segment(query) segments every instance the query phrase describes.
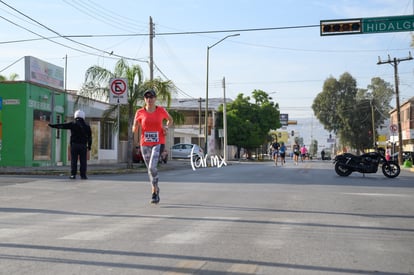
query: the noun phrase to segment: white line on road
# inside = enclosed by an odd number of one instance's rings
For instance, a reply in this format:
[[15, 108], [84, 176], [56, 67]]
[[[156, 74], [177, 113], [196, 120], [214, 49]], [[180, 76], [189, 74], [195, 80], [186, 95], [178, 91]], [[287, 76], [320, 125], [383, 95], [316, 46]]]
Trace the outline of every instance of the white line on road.
[[393, 194], [375, 193], [344, 193], [342, 194], [349, 195], [367, 196], [390, 197], [411, 197], [411, 195], [403, 194]]

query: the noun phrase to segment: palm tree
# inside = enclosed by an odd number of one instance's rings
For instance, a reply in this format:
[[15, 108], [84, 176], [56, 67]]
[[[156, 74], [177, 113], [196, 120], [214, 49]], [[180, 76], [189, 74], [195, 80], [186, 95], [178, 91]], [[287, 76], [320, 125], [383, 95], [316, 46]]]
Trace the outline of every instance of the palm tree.
[[[136, 109], [143, 103], [143, 95], [146, 90], [150, 88], [155, 89], [159, 100], [167, 104], [167, 109], [170, 105], [174, 88], [173, 84], [170, 80], [166, 81], [159, 79], [144, 81], [143, 72], [139, 65], [135, 65], [129, 66], [124, 59], [120, 59], [116, 64], [113, 72], [99, 66], [93, 66], [87, 69], [85, 76], [85, 81], [80, 92], [81, 95], [90, 98], [105, 100], [109, 100], [109, 82], [111, 78], [126, 78], [128, 82], [128, 101], [126, 105], [119, 105], [119, 116], [120, 126], [115, 122], [115, 129], [120, 129], [124, 138], [127, 137], [128, 145], [128, 152], [132, 152], [133, 140], [132, 126]], [[118, 110], [118, 105], [114, 105], [104, 112], [104, 119], [115, 118]], [[132, 159], [128, 157], [128, 168], [132, 168]]]
[[0, 75], [0, 82], [3, 81], [14, 81], [20, 76], [16, 73], [12, 73], [8, 78], [6, 76]]

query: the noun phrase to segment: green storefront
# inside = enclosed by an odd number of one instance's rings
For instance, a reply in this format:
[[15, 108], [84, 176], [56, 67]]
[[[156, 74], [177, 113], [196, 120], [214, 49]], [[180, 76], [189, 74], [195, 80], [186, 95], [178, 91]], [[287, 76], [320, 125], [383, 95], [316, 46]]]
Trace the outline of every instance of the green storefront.
[[65, 120], [65, 109], [67, 97], [63, 90], [53, 88], [45, 85], [24, 81], [11, 81], [9, 82], [0, 82], [0, 167], [15, 166], [29, 167], [34, 166], [52, 166], [60, 164], [66, 165], [67, 159], [67, 151], [61, 148], [66, 148], [67, 140], [67, 135], [63, 134], [59, 131], [54, 131], [47, 125], [50, 123], [59, 123]]

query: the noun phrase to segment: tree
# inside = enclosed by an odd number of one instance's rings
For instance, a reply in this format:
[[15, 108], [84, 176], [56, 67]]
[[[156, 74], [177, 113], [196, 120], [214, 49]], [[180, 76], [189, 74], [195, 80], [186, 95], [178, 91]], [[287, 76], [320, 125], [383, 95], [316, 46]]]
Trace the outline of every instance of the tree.
[[12, 73], [8, 78], [6, 76], [0, 75], [0, 82], [5, 81], [14, 81], [20, 76], [16, 73]]
[[[276, 129], [280, 127], [279, 114], [280, 114], [278, 105], [271, 101], [268, 94], [260, 90], [255, 90], [251, 93], [255, 103], [250, 102], [251, 98], [242, 94], [239, 94], [235, 100], [227, 105], [227, 128], [228, 144], [237, 146], [238, 157], [240, 153], [241, 148], [245, 148], [248, 152], [262, 145], [267, 142], [268, 134], [271, 129]], [[216, 123], [218, 127], [222, 127], [223, 123], [222, 108], [224, 106], [220, 106]]]
[[[109, 86], [109, 82], [111, 78], [126, 78], [128, 82], [128, 100], [126, 105], [120, 105], [120, 125], [116, 125], [115, 129], [120, 129], [121, 136], [127, 137], [128, 143], [128, 152], [132, 152], [133, 139], [132, 126], [135, 112], [139, 104], [143, 104], [143, 94], [147, 89], [152, 88], [156, 90], [158, 100], [167, 103], [167, 109], [170, 105], [173, 89], [173, 83], [170, 81], [164, 81], [157, 79], [150, 81], [145, 81], [141, 67], [138, 65], [129, 66], [125, 59], [120, 59], [116, 64], [113, 72], [102, 67], [98, 66], [93, 66], [87, 69], [85, 76], [85, 81], [81, 90], [80, 94], [89, 98], [108, 100], [110, 95]], [[116, 117], [118, 108], [116, 104], [104, 112], [104, 119]], [[132, 159], [128, 157], [128, 168], [132, 168]]]
[[[390, 104], [391, 101], [395, 95], [395, 92], [393, 86], [389, 83], [378, 77], [373, 77], [369, 86], [368, 84], [368, 90], [369, 94], [367, 94], [367, 96], [371, 95], [371, 97], [374, 101], [376, 107], [377, 107], [378, 111], [383, 113], [388, 113], [392, 108]], [[384, 118], [384, 116], [381, 117]]]
[[309, 153], [312, 157], [316, 157], [316, 156], [318, 152], [318, 141], [314, 139], [312, 139], [311, 142], [311, 144], [309, 148]]
[[[314, 111], [315, 115], [327, 130], [335, 132], [339, 136], [342, 144], [351, 146], [359, 151], [373, 146], [372, 138], [375, 133], [372, 133], [373, 123], [375, 129], [384, 122], [386, 112], [390, 109], [390, 102], [392, 97], [393, 91], [390, 84], [377, 77], [372, 79], [370, 85], [365, 89], [358, 89], [356, 81], [348, 72], [341, 75], [339, 81], [332, 77], [330, 77], [325, 81], [322, 92], [318, 94], [313, 103], [312, 108]], [[374, 109], [374, 120], [372, 120], [372, 112]]]

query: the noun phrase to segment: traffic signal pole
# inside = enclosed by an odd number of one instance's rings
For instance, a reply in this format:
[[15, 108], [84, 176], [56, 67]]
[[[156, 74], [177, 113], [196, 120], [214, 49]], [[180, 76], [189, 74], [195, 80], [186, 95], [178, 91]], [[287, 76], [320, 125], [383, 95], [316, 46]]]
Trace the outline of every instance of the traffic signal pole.
[[[414, 15], [405, 15], [401, 16], [376, 17], [366, 18], [341, 19], [329, 20], [320, 20], [320, 35], [324, 36], [350, 34], [378, 33], [393, 32], [414, 31]], [[377, 65], [387, 64], [391, 64], [394, 68], [395, 87], [398, 131], [399, 147], [398, 162], [402, 165], [402, 149], [403, 145], [401, 124], [399, 95], [398, 78], [398, 64], [403, 61], [413, 60], [410, 52], [409, 57], [403, 58], [395, 58], [391, 59], [389, 55], [387, 61], [381, 61], [380, 56]], [[372, 100], [371, 102], [371, 109], [372, 107]], [[373, 135], [375, 132], [373, 128]], [[374, 143], [375, 141], [375, 135], [374, 137]]]
[[398, 72], [398, 64], [403, 61], [408, 61], [413, 59], [413, 58], [409, 52], [409, 57], [403, 58], [395, 58], [395, 56], [392, 60], [389, 55], [387, 61], [381, 61], [381, 60], [380, 56], [377, 65], [387, 64], [391, 64], [394, 68], [395, 89], [396, 97], [397, 120], [398, 130], [397, 128], [398, 134], [399, 148], [398, 161], [401, 166], [402, 164], [402, 155], [403, 143], [402, 136], [401, 121], [400, 106], [399, 93]]

